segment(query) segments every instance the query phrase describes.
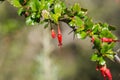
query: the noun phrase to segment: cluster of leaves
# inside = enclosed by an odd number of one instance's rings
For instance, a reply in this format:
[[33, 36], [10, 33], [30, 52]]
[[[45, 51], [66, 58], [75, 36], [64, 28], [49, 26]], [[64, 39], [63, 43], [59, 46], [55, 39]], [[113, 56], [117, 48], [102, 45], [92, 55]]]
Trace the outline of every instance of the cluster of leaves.
[[92, 38], [94, 38], [94, 43], [93, 41], [94, 45], [94, 48], [98, 49], [97, 50], [92, 56], [92, 61], [97, 61], [99, 64], [104, 65], [106, 63], [104, 59], [106, 57], [107, 57], [112, 60], [114, 59], [115, 51], [114, 53], [113, 49], [115, 45], [115, 41], [112, 41], [108, 42], [110, 41], [106, 42], [108, 41], [104, 41], [101, 39], [105, 38], [113, 40], [117, 40], [117, 37], [113, 34], [112, 34], [111, 30], [113, 30], [115, 29], [111, 26], [105, 23], [103, 24], [99, 23], [101, 24], [94, 24], [93, 28], [92, 29], [92, 34], [93, 34]]
[[[65, 3], [60, 0], [9, 0], [10, 3], [14, 6], [18, 8], [18, 14], [22, 16], [23, 15], [25, 16], [26, 22], [27, 24], [32, 25], [36, 24], [37, 23], [46, 23], [45, 27], [48, 27], [48, 24], [59, 24], [60, 21], [64, 22], [70, 26], [73, 30], [73, 31], [77, 37], [77, 38], [84, 39], [87, 37], [89, 37], [91, 38], [91, 42], [94, 44], [93, 48], [96, 49], [95, 53], [93, 53], [91, 60], [97, 62], [98, 65], [105, 65], [106, 63], [105, 59], [106, 57], [112, 60], [114, 59], [115, 52], [113, 50], [116, 41], [114, 41], [118, 39], [117, 38], [111, 31], [116, 29], [113, 26], [109, 25], [106, 23], [94, 23], [91, 18], [86, 15], [87, 14], [87, 10], [83, 8], [80, 7], [77, 3], [70, 7], [66, 7]], [[113, 41], [104, 41], [103, 38], [110, 39]]]

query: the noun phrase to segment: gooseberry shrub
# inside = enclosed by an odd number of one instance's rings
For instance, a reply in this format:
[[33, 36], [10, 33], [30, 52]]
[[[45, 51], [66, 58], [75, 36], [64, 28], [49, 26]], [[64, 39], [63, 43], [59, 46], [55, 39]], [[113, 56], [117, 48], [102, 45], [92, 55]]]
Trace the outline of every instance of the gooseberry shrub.
[[[87, 9], [81, 8], [81, 6], [77, 3], [70, 7], [66, 7], [66, 4], [61, 0], [8, 0], [9, 3], [15, 7], [18, 8], [18, 15], [23, 16], [24, 16], [26, 20], [26, 24], [30, 25], [41, 24], [45, 24], [44, 28], [50, 27], [51, 32], [51, 36], [53, 39], [56, 38], [58, 39], [58, 46], [62, 47], [62, 34], [60, 28], [60, 22], [64, 22], [65, 23], [71, 28], [73, 33], [75, 34], [77, 38], [84, 39], [87, 37], [91, 38], [91, 43], [93, 43], [93, 49], [95, 49], [95, 52], [92, 54], [91, 59], [92, 61], [96, 62], [97, 68], [96, 66], [96, 70], [100, 70], [101, 73], [105, 80], [108, 78], [108, 80], [112, 80], [112, 75], [110, 71], [107, 67], [105, 58], [109, 58], [110, 60], [115, 61], [114, 59], [116, 58], [116, 52], [112, 50], [115, 46], [115, 43], [119, 41], [115, 35], [111, 32], [116, 29], [112, 26], [106, 23], [94, 23], [90, 17], [88, 16], [87, 15]], [[52, 26], [53, 24], [57, 26], [57, 30], [56, 32], [53, 26]], [[119, 60], [118, 56], [117, 59], [118, 60]]]

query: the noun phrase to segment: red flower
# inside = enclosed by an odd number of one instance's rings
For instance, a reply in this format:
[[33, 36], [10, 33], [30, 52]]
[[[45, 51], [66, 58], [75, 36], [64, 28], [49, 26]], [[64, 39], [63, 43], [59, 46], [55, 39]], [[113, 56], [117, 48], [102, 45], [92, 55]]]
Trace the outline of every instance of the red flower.
[[56, 34], [53, 28], [51, 31], [51, 34], [52, 38], [56, 38]]
[[62, 36], [61, 31], [59, 27], [59, 24], [58, 27], [58, 36], [57, 34], [58, 42], [59, 42], [58, 46], [62, 46]]
[[107, 43], [114, 42], [120, 42], [120, 40], [115, 40], [111, 38], [108, 38], [104, 37], [100, 39], [103, 41], [101, 42], [109, 42]]
[[[111, 38], [108, 38], [105, 37], [101, 38], [102, 43], [103, 42], [107, 42], [109, 43], [114, 42], [120, 42], [120, 40], [115, 40]], [[91, 42], [95, 43], [94, 42], [95, 40], [93, 36], [92, 35]]]
[[101, 73], [104, 78], [104, 80], [106, 80], [107, 77], [109, 79], [107, 80], [112, 80], [112, 76], [110, 71], [106, 66], [105, 64], [104, 66], [103, 66], [98, 67], [97, 65], [97, 71], [99, 69]]
[[111, 38], [107, 38], [103, 37], [102, 39], [101, 37], [102, 42], [113, 42], [115, 41]]
[[58, 36], [58, 42], [59, 42], [58, 46], [62, 46], [62, 34], [58, 34], [57, 38]]

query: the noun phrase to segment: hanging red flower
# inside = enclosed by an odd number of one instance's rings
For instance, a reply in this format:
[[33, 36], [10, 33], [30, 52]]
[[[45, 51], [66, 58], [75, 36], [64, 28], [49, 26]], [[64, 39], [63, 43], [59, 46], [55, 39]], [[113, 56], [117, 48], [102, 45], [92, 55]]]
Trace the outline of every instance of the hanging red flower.
[[58, 34], [57, 36], [58, 40], [58, 44], [59, 42], [58, 46], [62, 46], [62, 36], [61, 31], [59, 25], [58, 26]]
[[106, 80], [108, 77], [108, 80], [112, 80], [112, 75], [110, 71], [106, 66], [107, 65], [101, 66], [99, 66], [101, 67], [97, 66], [96, 70], [100, 70], [101, 73], [104, 78], [104, 80]]
[[101, 42], [109, 42], [107, 43], [116, 42], [120, 42], [120, 40], [115, 40], [111, 38], [108, 38], [104, 37], [100, 39], [103, 41]]
[[56, 38], [56, 34], [54, 29], [51, 29], [51, 36], [52, 38]]

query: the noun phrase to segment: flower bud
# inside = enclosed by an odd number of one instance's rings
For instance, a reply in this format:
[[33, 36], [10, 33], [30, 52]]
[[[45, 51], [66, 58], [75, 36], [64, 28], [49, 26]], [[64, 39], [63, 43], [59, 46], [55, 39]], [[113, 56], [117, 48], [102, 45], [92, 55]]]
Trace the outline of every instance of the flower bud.
[[107, 38], [103, 37], [102, 39], [101, 37], [102, 42], [112, 42], [115, 41], [111, 38]]
[[53, 28], [51, 31], [51, 34], [52, 38], [56, 38], [56, 34]]

